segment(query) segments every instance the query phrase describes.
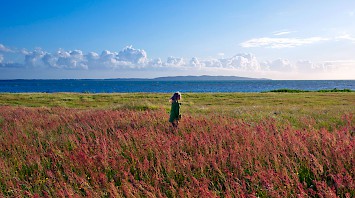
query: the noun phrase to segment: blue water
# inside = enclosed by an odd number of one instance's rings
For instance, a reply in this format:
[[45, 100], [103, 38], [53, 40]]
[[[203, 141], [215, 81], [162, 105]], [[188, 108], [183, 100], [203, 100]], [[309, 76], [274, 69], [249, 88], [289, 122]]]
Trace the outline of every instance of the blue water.
[[291, 80], [287, 81], [281, 80], [259, 80], [237, 81], [164, 81], [145, 80], [139, 81], [102, 80], [0, 80], [0, 92], [11, 92], [15, 93], [24, 92], [45, 92], [49, 93], [60, 92], [98, 93], [115, 93], [144, 92], [165, 93], [169, 93], [177, 91], [184, 92], [261, 92], [285, 88], [289, 89], [312, 90], [310, 91], [325, 89], [348, 89], [355, 90], [355, 80], [313, 80], [307, 81], [301, 80], [297, 81]]

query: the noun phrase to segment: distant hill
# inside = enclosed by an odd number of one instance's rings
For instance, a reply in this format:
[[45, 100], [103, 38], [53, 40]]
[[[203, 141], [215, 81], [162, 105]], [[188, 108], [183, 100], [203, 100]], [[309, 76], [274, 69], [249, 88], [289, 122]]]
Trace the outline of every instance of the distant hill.
[[260, 78], [250, 78], [246, 77], [230, 76], [215, 76], [203, 75], [201, 76], [177, 76], [161, 77], [155, 78], [152, 80], [167, 81], [220, 81], [227, 80], [225, 81], [236, 80], [270, 80], [272, 79]]
[[103, 80], [128, 81], [222, 81], [241, 80], [270, 80], [272, 79], [260, 78], [238, 77], [239, 76], [215, 76], [203, 75], [201, 76], [169, 76], [165, 77], [149, 78], [119, 78], [109, 79], [105, 79]]

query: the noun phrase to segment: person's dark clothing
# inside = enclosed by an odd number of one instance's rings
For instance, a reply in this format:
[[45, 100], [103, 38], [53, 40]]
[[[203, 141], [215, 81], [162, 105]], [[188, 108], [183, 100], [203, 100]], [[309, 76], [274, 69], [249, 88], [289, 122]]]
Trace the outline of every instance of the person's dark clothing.
[[170, 117], [169, 122], [174, 122], [175, 120], [179, 120], [180, 118], [180, 103], [176, 100], [172, 102], [171, 107]]

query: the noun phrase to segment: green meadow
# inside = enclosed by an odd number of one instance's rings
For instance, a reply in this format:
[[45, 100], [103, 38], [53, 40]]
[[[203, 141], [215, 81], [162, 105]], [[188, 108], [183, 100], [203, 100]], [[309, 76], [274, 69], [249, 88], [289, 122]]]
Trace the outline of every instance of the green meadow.
[[[293, 126], [303, 128], [309, 124], [303, 121], [307, 120], [313, 120], [313, 127], [323, 127], [330, 129], [340, 124], [342, 119], [342, 115], [350, 113], [355, 114], [355, 92], [304, 92], [296, 93], [268, 92], [266, 93], [183, 93], [181, 110], [182, 114], [200, 117], [216, 114], [257, 122], [266, 118], [273, 118], [281, 123], [288, 122]], [[29, 93], [11, 94], [5, 93], [0, 95], [0, 105], [4, 105], [30, 107], [59, 107], [81, 109], [112, 109], [116, 110], [125, 109], [141, 111], [163, 109], [168, 113], [170, 109], [169, 98], [171, 94], [153, 93], [127, 93], [105, 94], [65, 93]]]

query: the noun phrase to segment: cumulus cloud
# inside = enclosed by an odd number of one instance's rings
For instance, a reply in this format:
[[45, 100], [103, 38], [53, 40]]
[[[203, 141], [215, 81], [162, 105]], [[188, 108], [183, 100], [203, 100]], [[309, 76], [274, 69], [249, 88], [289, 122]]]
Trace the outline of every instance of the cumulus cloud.
[[20, 52], [20, 54], [26, 55], [30, 53], [27, 49], [22, 49], [18, 52]]
[[282, 71], [286, 72], [295, 71], [297, 67], [297, 66], [291, 63], [292, 62], [286, 59], [280, 59], [282, 58], [271, 61], [265, 61], [261, 63], [262, 66], [267, 69], [273, 71]]
[[164, 66], [163, 65], [163, 61], [159, 58], [151, 60], [146, 64], [149, 65], [150, 67], [157, 68]]
[[[13, 51], [1, 44], [0, 45], [0, 52], [10, 52], [14, 53], [18, 56], [23, 56], [23, 62], [15, 62], [17, 67], [19, 66], [26, 67], [45, 67], [61, 69], [85, 69], [112, 68], [140, 68], [144, 67], [150, 63], [153, 63], [152, 61], [148, 59], [147, 54], [144, 50], [138, 49], [133, 48], [132, 46], [128, 46], [117, 52], [113, 52], [106, 50], [102, 51], [101, 54], [94, 52], [90, 52], [85, 54], [80, 50], [70, 50], [66, 51], [61, 49], [53, 53], [46, 52], [40, 49], [30, 50], [25, 49], [17, 50]], [[2, 67], [11, 65], [14, 63], [9, 62], [5, 64], [4, 61], [4, 55], [1, 56]], [[158, 65], [163, 65], [162, 61], [157, 61], [153, 64]]]
[[169, 56], [164, 62], [160, 58], [156, 59], [148, 59], [147, 54], [144, 50], [134, 49], [131, 45], [118, 52], [112, 52], [105, 49], [100, 55], [94, 52], [91, 52], [85, 55], [80, 50], [68, 51], [64, 51], [60, 50], [54, 54], [39, 52], [34, 53], [32, 52], [27, 56], [35, 60], [42, 58], [43, 62], [50, 67], [66, 69], [74, 69], [111, 68], [117, 69], [119, 68], [124, 69], [131, 68], [129, 69], [140, 68], [179, 68], [181, 69], [196, 68], [200, 69], [206, 67], [226, 68], [249, 71], [257, 71], [261, 69], [258, 61], [254, 54], [238, 54], [229, 58], [205, 59], [201, 59], [194, 57], [187, 61], [185, 58]]
[[260, 69], [260, 65], [256, 57], [252, 54], [238, 54], [238, 55], [231, 57], [233, 58], [226, 59], [222, 59], [224, 63], [225, 66], [242, 70], [247, 70], [256, 71]]
[[[201, 66], [206, 67], [227, 68], [239, 70], [252, 71], [256, 71], [260, 70], [260, 65], [255, 55], [251, 54], [238, 54], [234, 56], [229, 58], [211, 59], [199, 60], [198, 62]], [[194, 61], [196, 65], [196, 60], [194, 60]]]
[[203, 65], [199, 60], [197, 57], [193, 57], [193, 59], [192, 57], [189, 63], [189, 65], [193, 67], [200, 68], [201, 69]]
[[320, 69], [322, 67], [318, 64], [316, 64], [311, 61], [307, 60], [300, 60], [296, 62], [297, 69], [300, 71], [307, 71]]
[[98, 53], [94, 52], [89, 52], [86, 56], [87, 59], [90, 60], [98, 60], [100, 57]]
[[118, 53], [118, 59], [121, 61], [129, 62], [134, 64], [143, 65], [148, 61], [147, 57], [147, 53], [143, 50], [138, 49], [134, 49], [132, 46], [128, 46], [126, 47]]
[[296, 62], [297, 70], [300, 72], [324, 72], [332, 70], [337, 69], [339, 64], [338, 64], [331, 62], [327, 61], [318, 63], [313, 62], [309, 60], [300, 60]]
[[150, 61], [147, 57], [147, 53], [143, 50], [139, 49], [136, 49], [131, 46], [128, 46], [118, 52], [113, 52], [106, 50], [103, 51], [100, 55], [94, 52], [90, 52], [90, 53], [86, 55], [86, 57], [89, 67], [94, 68], [100, 68], [105, 67], [118, 69], [119, 68], [141, 68], [148, 64]]
[[[121, 50], [115, 51], [104, 50], [100, 53], [94, 52], [85, 53], [80, 50], [58, 50], [53, 53], [47, 52], [41, 49], [29, 50], [25, 49], [12, 51], [11, 53], [4, 52], [0, 54], [0, 66], [2, 69], [6, 67], [11, 68], [49, 68], [61, 70], [88, 70], [109, 72], [114, 70], [126, 72], [132, 70], [143, 71], [149, 71], [170, 72], [173, 70], [178, 72], [185, 71], [192, 71], [196, 73], [211, 72], [231, 72], [238, 75], [247, 74], [260, 74], [264, 72], [281, 72], [285, 74], [292, 72], [296, 73], [323, 72], [330, 72], [338, 70], [349, 71], [354, 71], [355, 61], [327, 61], [316, 63], [307, 60], [291, 61], [287, 59], [266, 60], [259, 61], [255, 55], [251, 54], [243, 53], [230, 57], [224, 57], [224, 54], [216, 54], [216, 58], [210, 58], [192, 57], [190, 60], [182, 57], [174, 57], [172, 56], [162, 60], [161, 58], [150, 59], [145, 51], [141, 49], [136, 49], [131, 46], [127, 46]], [[343, 39], [348, 38], [352, 38], [343, 36]], [[5, 50], [5, 46], [0, 46]], [[10, 57], [18, 57], [12, 59]]]
[[324, 70], [327, 71], [343, 70], [351, 73], [351, 72], [355, 72], [355, 60], [336, 60], [332, 61], [324, 61], [322, 65]]
[[165, 65], [168, 66], [178, 67], [185, 66], [186, 64], [184, 58], [179, 57], [175, 57], [171, 56], [167, 58]]
[[240, 45], [245, 48], [259, 47], [272, 48], [289, 48], [299, 46], [316, 43], [319, 42], [329, 40], [328, 38], [319, 37], [301, 38], [276, 38], [264, 37], [262, 38], [257, 38], [251, 39], [241, 43]]
[[302, 72], [330, 72], [340, 70], [344, 71], [353, 72], [355, 69], [355, 60], [341, 60], [329, 61], [317, 62], [317, 63], [307, 60], [299, 60], [301, 61], [297, 61], [296, 66], [297, 64], [297, 69]]
[[136, 68], [144, 67], [148, 61], [146, 51], [138, 49], [135, 49], [131, 46], [129, 46], [118, 52], [112, 52], [108, 50], [102, 51], [100, 55], [95, 52], [90, 52], [85, 54], [80, 50], [68, 51], [60, 50], [53, 54], [48, 53], [43, 56], [43, 62], [48, 66], [56, 68], [67, 69], [88, 69], [111, 68], [115, 69], [120, 68]]
[[244, 71], [257, 71], [261, 69], [258, 61], [255, 55], [249, 54], [238, 54], [234, 56], [229, 58], [211, 58], [201, 59], [196, 57], [192, 57], [189, 61], [187, 61], [183, 58], [179, 57], [168, 57], [166, 61], [167, 62], [163, 62], [159, 61], [159, 64], [157, 64], [153, 61], [150, 62], [149, 65], [153, 63], [157, 65], [161, 64], [166, 67], [176, 67], [183, 68], [187, 69], [192, 67], [193, 68], [201, 69], [206, 68], [217, 68], [232, 69]]
[[218, 59], [208, 59], [201, 61], [203, 65], [203, 66], [208, 68], [210, 67], [221, 68], [223, 67], [222, 62]]
[[125, 65], [127, 64], [123, 62], [124, 61], [120, 62], [117, 56], [119, 54], [116, 52], [111, 52], [107, 50], [103, 50], [98, 60], [98, 64], [103, 64], [104, 66], [111, 67], [116, 67], [120, 64]]
[[88, 69], [87, 61], [82, 51], [80, 50], [67, 51], [61, 50], [59, 50], [53, 54], [47, 53], [43, 56], [42, 60], [47, 66], [59, 69]]
[[100, 57], [100, 55], [98, 53], [94, 52], [89, 52], [88, 54], [84, 55], [83, 59], [87, 61], [85, 63], [87, 64], [88, 68], [93, 69], [99, 68], [103, 66], [99, 63]]
[[33, 67], [42, 66], [43, 64], [42, 59], [46, 53], [40, 49], [37, 49], [33, 51], [26, 54], [25, 57], [25, 66]]
[[[128, 46], [117, 52], [113, 52], [108, 50], [103, 50], [100, 54], [95, 52], [84, 53], [82, 50], [68, 50], [68, 51], [60, 49], [53, 53], [46, 52], [41, 49], [30, 50], [24, 49], [17, 52], [25, 57], [23, 63], [18, 63], [17, 66], [21, 66], [29, 68], [46, 67], [60, 69], [83, 69], [87, 70], [94, 69], [132, 69], [153, 68], [162, 70], [172, 68], [176, 68], [184, 70], [193, 68], [200, 70], [206, 68], [229, 69], [241, 71], [259, 71], [264, 69], [263, 65], [260, 64], [255, 55], [251, 54], [238, 54], [234, 56], [226, 58], [221, 57], [217, 58], [203, 58], [193, 57], [187, 61], [186, 58], [169, 56], [164, 62], [161, 58], [153, 59], [149, 59], [147, 54], [144, 50], [136, 49], [131, 46]], [[1, 57], [2, 66], [10, 66], [10, 64], [3, 64], [4, 56]], [[267, 65], [273, 67], [276, 63], [271, 62]]]

